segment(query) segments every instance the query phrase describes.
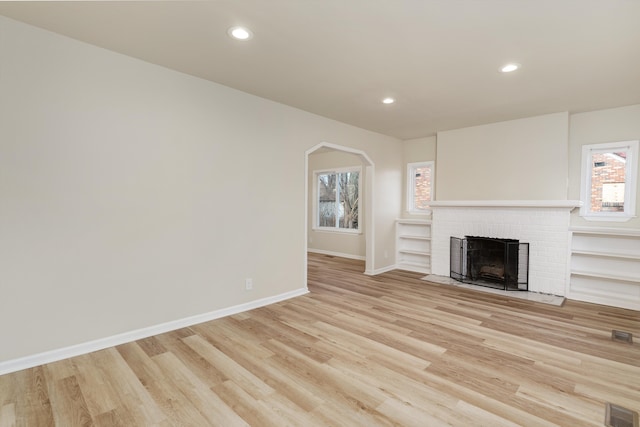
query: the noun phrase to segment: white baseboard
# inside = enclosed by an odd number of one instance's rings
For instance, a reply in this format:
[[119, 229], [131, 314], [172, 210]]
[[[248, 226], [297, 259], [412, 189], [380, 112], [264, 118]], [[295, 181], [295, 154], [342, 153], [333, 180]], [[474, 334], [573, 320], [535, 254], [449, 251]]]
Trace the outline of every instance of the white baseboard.
[[397, 269], [397, 266], [394, 264], [391, 265], [372, 270], [366, 270], [363, 274], [368, 275], [372, 276], [380, 274]]
[[596, 304], [609, 306], [631, 310], [640, 311], [640, 299], [637, 298], [631, 299], [622, 298], [614, 296], [598, 295], [591, 294], [587, 292], [579, 292], [573, 291], [568, 294], [567, 299], [572, 300], [586, 302]]
[[306, 287], [296, 290], [234, 306], [210, 312], [131, 331], [71, 346], [11, 360], [0, 362], [0, 375], [6, 374], [81, 355], [141, 339], [216, 319], [243, 312], [275, 303], [306, 294], [310, 291]]
[[359, 260], [363, 261], [366, 260], [365, 256], [361, 256], [357, 255], [343, 253], [325, 250], [308, 248], [307, 250], [308, 252], [320, 254], [332, 256], [344, 258]]

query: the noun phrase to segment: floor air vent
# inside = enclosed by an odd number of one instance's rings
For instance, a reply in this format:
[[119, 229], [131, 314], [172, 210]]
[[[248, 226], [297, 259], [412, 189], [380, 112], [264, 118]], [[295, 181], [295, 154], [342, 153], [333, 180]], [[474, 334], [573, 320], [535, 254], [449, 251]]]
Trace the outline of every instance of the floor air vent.
[[638, 413], [620, 406], [609, 403], [606, 403], [605, 408], [605, 426], [610, 427], [639, 427], [638, 422]]
[[632, 338], [632, 334], [628, 332], [620, 331], [616, 330], [612, 330], [612, 336], [611, 336], [613, 341], [625, 342], [626, 343], [632, 344], [633, 340]]

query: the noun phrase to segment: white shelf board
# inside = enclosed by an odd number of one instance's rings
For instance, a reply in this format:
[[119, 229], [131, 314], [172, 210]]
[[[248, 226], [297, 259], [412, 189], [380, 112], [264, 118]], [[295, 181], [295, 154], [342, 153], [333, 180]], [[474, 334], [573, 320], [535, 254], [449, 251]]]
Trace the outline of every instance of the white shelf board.
[[398, 237], [401, 239], [423, 240], [431, 240], [431, 237], [429, 236], [410, 235], [399, 235]]
[[628, 253], [628, 254], [608, 252], [603, 252], [583, 250], [572, 250], [572, 254], [576, 255], [580, 255], [596, 257], [616, 258], [625, 259], [640, 260], [640, 254], [636, 254]]
[[636, 283], [640, 285], [640, 277], [635, 277], [614, 275], [606, 273], [600, 273], [583, 271], [579, 271], [573, 270], [570, 275], [577, 276], [590, 277], [603, 279], [610, 280], [627, 282]]
[[398, 252], [401, 253], [417, 255], [424, 256], [430, 256], [430, 253], [425, 251], [412, 250], [408, 249], [399, 249]]
[[433, 222], [432, 221], [427, 219], [414, 219], [398, 218], [397, 217], [396, 222], [400, 224], [410, 224], [425, 225], [429, 225]]

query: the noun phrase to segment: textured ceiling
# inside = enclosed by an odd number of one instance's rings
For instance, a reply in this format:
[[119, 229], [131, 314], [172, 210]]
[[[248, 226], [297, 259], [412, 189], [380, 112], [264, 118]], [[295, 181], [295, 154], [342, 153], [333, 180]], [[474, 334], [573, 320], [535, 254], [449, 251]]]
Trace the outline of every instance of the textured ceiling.
[[[405, 139], [431, 135], [438, 131], [561, 111], [579, 112], [640, 103], [640, 0], [235, 0], [231, 1], [167, 2], [0, 2], [0, 14], [83, 41], [350, 124]], [[244, 24], [252, 29], [255, 38], [244, 43], [227, 37], [228, 27]], [[521, 69], [508, 75], [497, 72], [500, 66], [511, 60], [523, 64]], [[379, 102], [384, 96], [395, 96], [397, 103], [385, 106]]]

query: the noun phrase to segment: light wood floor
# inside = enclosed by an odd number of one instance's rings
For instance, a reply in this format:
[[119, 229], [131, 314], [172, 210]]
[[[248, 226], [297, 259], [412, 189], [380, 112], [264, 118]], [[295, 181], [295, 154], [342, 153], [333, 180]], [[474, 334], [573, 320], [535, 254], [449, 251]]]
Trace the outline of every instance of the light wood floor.
[[396, 271], [373, 277], [362, 275], [363, 263], [309, 253], [309, 282], [310, 294], [256, 310], [89, 354], [0, 377], [0, 426], [211, 426], [317, 426], [440, 426], [603, 426], [605, 401], [640, 412], [640, 343], [624, 344], [610, 341], [611, 329], [627, 330], [640, 340], [640, 312], [569, 301], [562, 308], [423, 282], [418, 274]]

